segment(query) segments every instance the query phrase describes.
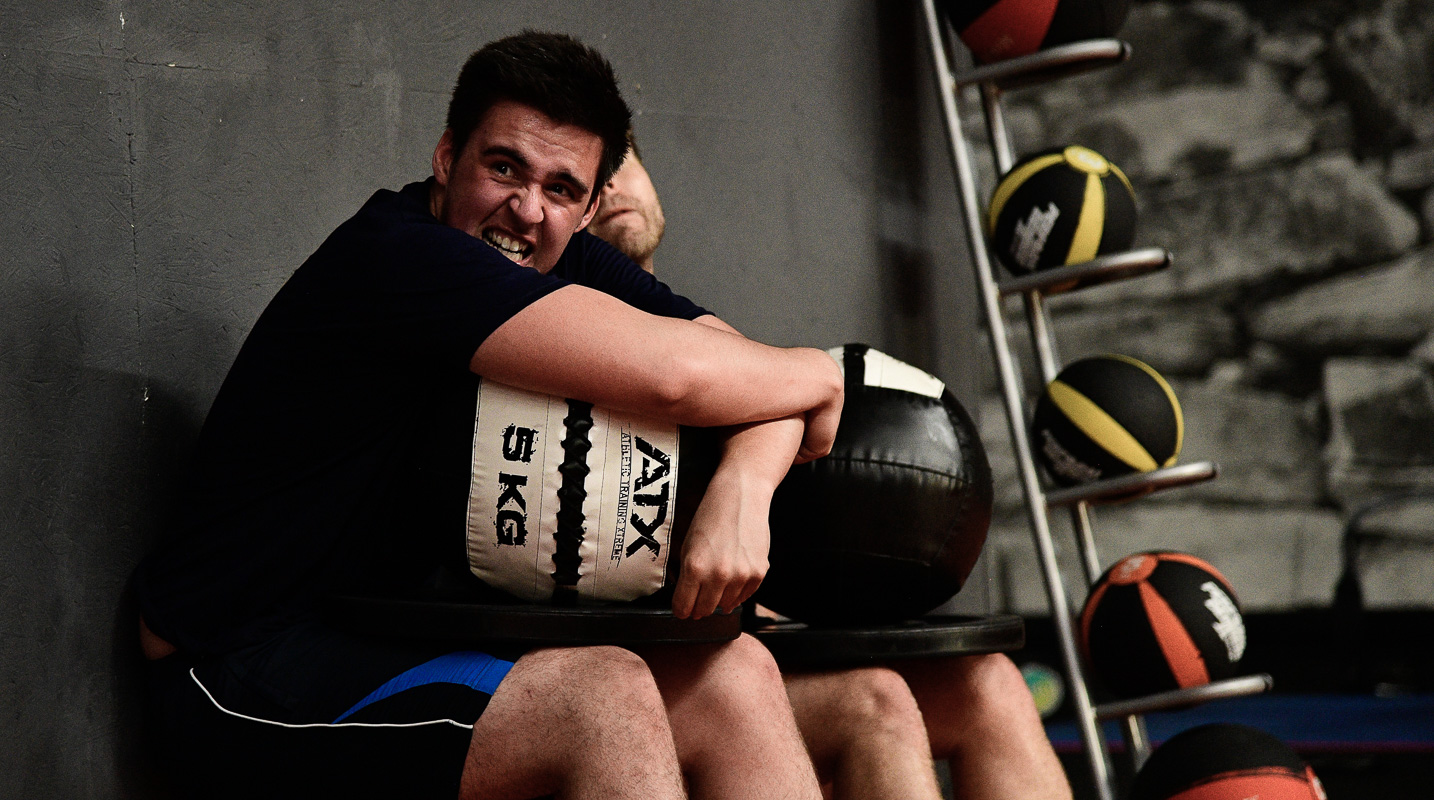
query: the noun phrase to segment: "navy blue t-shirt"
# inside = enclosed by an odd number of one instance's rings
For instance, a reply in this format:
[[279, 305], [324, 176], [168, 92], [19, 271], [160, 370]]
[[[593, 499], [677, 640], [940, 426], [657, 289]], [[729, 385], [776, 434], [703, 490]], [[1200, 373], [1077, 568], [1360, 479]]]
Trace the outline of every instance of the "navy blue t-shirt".
[[429, 212], [429, 181], [407, 185], [401, 192], [379, 191], [292, 275], [260, 317], [244, 343], [206, 419], [176, 512], [170, 537], [138, 567], [134, 584], [141, 611], [152, 630], [181, 649], [196, 654], [223, 652], [261, 639], [311, 612], [318, 597], [352, 586], [400, 588], [418, 583], [447, 552], [462, 547], [477, 377], [467, 368], [475, 350], [497, 327], [540, 298], [572, 282], [598, 289], [652, 314], [693, 319], [707, 312], [669, 289], [604, 242], [584, 232], [575, 235], [549, 275], [518, 266], [478, 239], [441, 223]]

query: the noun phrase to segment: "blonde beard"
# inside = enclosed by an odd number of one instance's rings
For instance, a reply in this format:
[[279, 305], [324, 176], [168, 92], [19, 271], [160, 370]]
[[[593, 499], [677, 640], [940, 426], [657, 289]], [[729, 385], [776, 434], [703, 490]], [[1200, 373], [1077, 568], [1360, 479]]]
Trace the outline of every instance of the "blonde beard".
[[614, 231], [593, 232], [640, 265], [651, 259], [661, 241], [666, 225], [660, 222], [654, 225], [648, 225], [638, 228], [624, 226]]

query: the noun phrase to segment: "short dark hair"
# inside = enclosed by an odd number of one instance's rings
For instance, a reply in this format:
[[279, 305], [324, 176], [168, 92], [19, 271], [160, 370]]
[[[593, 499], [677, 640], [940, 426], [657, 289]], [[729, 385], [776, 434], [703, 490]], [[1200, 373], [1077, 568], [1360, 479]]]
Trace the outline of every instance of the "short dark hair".
[[621, 165], [627, 148], [631, 113], [620, 92], [612, 65], [597, 51], [568, 35], [528, 30], [490, 43], [472, 54], [461, 70], [450, 102], [447, 119], [456, 158], [488, 110], [498, 101], [507, 100], [529, 105], [559, 123], [577, 126], [598, 136], [603, 144], [593, 197]]

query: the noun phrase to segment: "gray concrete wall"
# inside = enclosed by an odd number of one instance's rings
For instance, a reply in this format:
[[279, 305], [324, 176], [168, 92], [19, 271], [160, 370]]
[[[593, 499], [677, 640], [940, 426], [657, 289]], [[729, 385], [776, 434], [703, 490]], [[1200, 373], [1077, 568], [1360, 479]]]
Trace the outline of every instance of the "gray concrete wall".
[[528, 26], [569, 31], [597, 45], [613, 59], [635, 110], [646, 159], [668, 207], [669, 237], [658, 262], [662, 276], [755, 337], [779, 344], [873, 343], [941, 374], [965, 397], [973, 390], [974, 309], [954, 195], [917, 15], [906, 3], [816, 2], [391, 3], [362, 0], [161, 3], [150, 0], [28, 3], [0, 1], [0, 331], [0, 799], [155, 797], [154, 783], [139, 757], [133, 620], [123, 593], [129, 571], [155, 536], [174, 474], [230, 361], [258, 312], [305, 255], [374, 190], [425, 177], [452, 79], [466, 54], [487, 40]]

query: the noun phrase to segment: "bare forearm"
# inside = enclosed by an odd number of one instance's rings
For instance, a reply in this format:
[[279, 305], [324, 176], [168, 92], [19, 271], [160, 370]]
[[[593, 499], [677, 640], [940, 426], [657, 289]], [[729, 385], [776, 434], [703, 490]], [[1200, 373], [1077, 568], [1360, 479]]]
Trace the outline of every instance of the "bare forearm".
[[782, 480], [795, 459], [805, 431], [805, 420], [801, 415], [731, 427], [725, 438], [719, 470], [740, 470], [756, 486], [771, 493]]

